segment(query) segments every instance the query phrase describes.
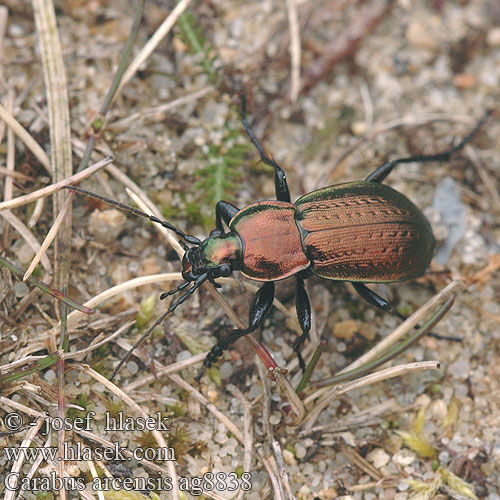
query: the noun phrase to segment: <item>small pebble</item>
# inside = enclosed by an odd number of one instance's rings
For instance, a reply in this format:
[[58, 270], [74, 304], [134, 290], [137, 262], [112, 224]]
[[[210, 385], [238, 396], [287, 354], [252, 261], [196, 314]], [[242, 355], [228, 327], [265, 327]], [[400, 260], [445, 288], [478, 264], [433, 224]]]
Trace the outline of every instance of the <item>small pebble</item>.
[[454, 84], [458, 89], [465, 90], [470, 89], [476, 86], [478, 80], [476, 75], [469, 73], [460, 73], [455, 75], [453, 79]]
[[409, 44], [415, 47], [432, 51], [436, 49], [438, 45], [436, 40], [434, 34], [433, 30], [429, 29], [429, 24], [417, 19], [418, 20], [411, 21], [407, 28], [406, 35], [407, 40]]
[[384, 466], [387, 465], [390, 460], [390, 456], [384, 449], [380, 448], [376, 448], [368, 453], [367, 458], [368, 462], [369, 461], [373, 464], [375, 468], [379, 469]]
[[306, 448], [304, 447], [300, 444], [296, 444], [295, 448], [296, 452], [296, 457], [300, 459], [304, 458], [306, 456], [306, 452], [307, 452]]
[[281, 416], [278, 414], [274, 413], [274, 414], [270, 416], [269, 421], [270, 424], [273, 425], [277, 425], [279, 424], [281, 420]]
[[220, 373], [222, 379], [230, 378], [234, 371], [232, 363], [228, 362], [224, 362], [220, 365], [219, 369]]
[[125, 225], [126, 217], [121, 211], [115, 209], [103, 210], [105, 211], [95, 210], [93, 211], [89, 218], [89, 231], [98, 242], [104, 244], [110, 244], [115, 241]]
[[29, 288], [26, 283], [25, 283], [21, 281], [17, 281], [13, 286], [14, 293], [17, 298], [22, 298], [26, 296], [29, 292]]
[[415, 461], [416, 457], [415, 453], [407, 449], [402, 449], [392, 456], [392, 460], [395, 464], [399, 465], [402, 467], [406, 467], [411, 464]]
[[500, 27], [494, 27], [487, 33], [487, 37], [486, 40], [488, 44], [489, 45], [493, 47], [499, 47], [500, 45]]
[[298, 463], [297, 462], [292, 452], [286, 449], [284, 449], [282, 453], [283, 455], [284, 462], [288, 465], [295, 465]]
[[44, 377], [45, 381], [49, 382], [55, 379], [56, 378], [56, 374], [54, 370], [50, 369], [45, 372]]
[[136, 362], [134, 361], [129, 361], [127, 364], [127, 368], [130, 372], [133, 375], [137, 374], [139, 369], [139, 368]]
[[354, 335], [358, 329], [358, 324], [356, 320], [345, 320], [347, 321], [336, 322], [334, 328], [334, 337], [347, 340], [352, 339]]

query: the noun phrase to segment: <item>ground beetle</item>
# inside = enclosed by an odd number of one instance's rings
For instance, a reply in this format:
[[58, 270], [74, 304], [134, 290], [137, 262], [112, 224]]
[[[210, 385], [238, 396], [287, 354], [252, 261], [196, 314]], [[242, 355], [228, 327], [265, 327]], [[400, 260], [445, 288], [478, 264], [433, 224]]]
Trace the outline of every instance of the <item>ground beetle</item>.
[[[258, 202], [241, 209], [225, 201], [219, 201], [216, 206], [216, 229], [203, 241], [182, 231], [169, 223], [117, 202], [75, 187], [70, 188], [100, 199], [173, 230], [180, 238], [185, 251], [182, 263], [182, 275], [184, 282], [175, 289], [161, 295], [161, 299], [187, 289], [154, 324], [159, 323], [207, 280], [212, 282], [220, 277], [225, 277], [238, 270], [247, 277], [264, 283], [255, 296], [249, 312], [249, 328], [234, 330], [212, 347], [197, 378], [235, 341], [259, 328], [270, 309], [274, 300], [275, 281], [296, 276], [296, 310], [302, 334], [294, 341], [294, 350], [297, 354], [301, 368], [306, 367], [299, 352], [311, 328], [311, 306], [303, 281], [313, 275], [332, 280], [351, 282], [359, 295], [372, 305], [400, 316], [387, 301], [368, 288], [364, 283], [393, 282], [408, 280], [422, 275], [431, 261], [436, 245], [429, 222], [417, 207], [405, 196], [382, 183], [397, 164], [415, 162], [448, 161], [452, 155], [470, 141], [488, 117], [488, 112], [459, 144], [442, 153], [396, 159], [380, 166], [363, 181], [348, 182], [320, 189], [306, 194], [292, 204], [285, 174], [276, 161], [265, 152], [248, 122], [246, 114], [246, 96], [242, 93], [241, 118], [246, 132], [260, 154], [261, 161], [274, 168], [276, 200]], [[230, 232], [225, 232], [223, 222], [228, 226]], [[128, 356], [116, 368], [115, 373]]]

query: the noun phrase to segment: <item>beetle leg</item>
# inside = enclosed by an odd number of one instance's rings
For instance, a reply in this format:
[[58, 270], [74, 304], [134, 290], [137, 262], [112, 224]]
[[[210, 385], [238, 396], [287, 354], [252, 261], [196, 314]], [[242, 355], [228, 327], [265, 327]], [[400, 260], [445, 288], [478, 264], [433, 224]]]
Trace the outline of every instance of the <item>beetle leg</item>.
[[216, 229], [224, 233], [223, 222], [225, 222], [228, 226], [230, 221], [233, 217], [239, 210], [239, 209], [230, 203], [223, 201], [219, 201], [216, 205]]
[[463, 148], [468, 142], [470, 142], [491, 114], [491, 110], [487, 110], [481, 119], [479, 120], [474, 128], [460, 143], [446, 151], [432, 155], [423, 155], [397, 159], [389, 162], [387, 162], [370, 174], [366, 179], [366, 181], [372, 181], [381, 183], [391, 172], [395, 166], [401, 163], [422, 162], [420, 163], [433, 162], [442, 162], [449, 161], [452, 155]]
[[[402, 314], [401, 314], [385, 299], [381, 297], [362, 283], [351, 282], [354, 287], [360, 296], [370, 304], [378, 308], [397, 316], [400, 320], [405, 321], [408, 317]], [[461, 342], [463, 340], [458, 337], [448, 336], [444, 336], [429, 332], [428, 335], [437, 339], [457, 342]], [[420, 328], [420, 325], [415, 325], [415, 328]]]
[[230, 345], [234, 343], [239, 338], [251, 333], [261, 326], [273, 303], [274, 297], [274, 282], [266, 282], [257, 292], [252, 303], [249, 313], [249, 325], [247, 329], [237, 329], [233, 330], [225, 337], [219, 340], [217, 344], [210, 350], [206, 357], [201, 370], [195, 379], [199, 382], [206, 368], [210, 368], [213, 362], [224, 353], [222, 352], [228, 349]]
[[300, 327], [303, 333], [294, 341], [293, 348], [298, 358], [300, 367], [304, 373], [306, 366], [300, 351], [309, 334], [311, 326], [311, 307], [307, 292], [304, 285], [304, 280], [301, 278], [297, 278], [296, 297], [296, 311]]
[[[351, 282], [357, 293], [366, 301], [371, 305], [383, 310], [387, 312], [391, 312], [399, 316], [399, 313], [393, 309], [392, 305], [388, 301], [377, 294], [372, 290], [362, 283], [358, 282]], [[407, 319], [403, 317], [402, 319]]]
[[257, 138], [248, 121], [246, 113], [246, 94], [242, 91], [240, 91], [241, 103], [241, 109], [240, 113], [243, 125], [247, 134], [259, 153], [261, 158], [261, 161], [275, 169], [275, 182], [276, 200], [281, 201], [290, 202], [291, 199], [285, 173], [278, 164], [264, 149]]

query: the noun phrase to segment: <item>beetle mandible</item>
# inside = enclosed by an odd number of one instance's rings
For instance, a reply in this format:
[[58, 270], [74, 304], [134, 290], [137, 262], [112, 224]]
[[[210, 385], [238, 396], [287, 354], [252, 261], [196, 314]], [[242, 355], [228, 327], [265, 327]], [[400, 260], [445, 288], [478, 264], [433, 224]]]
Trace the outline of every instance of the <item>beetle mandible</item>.
[[[395, 282], [408, 280], [423, 275], [434, 254], [435, 241], [429, 222], [418, 208], [406, 197], [392, 188], [382, 183], [397, 164], [415, 162], [446, 161], [472, 139], [489, 116], [490, 111], [486, 112], [473, 129], [460, 143], [441, 153], [401, 158], [384, 163], [362, 181], [348, 182], [323, 188], [304, 195], [292, 204], [284, 171], [272, 157], [266, 153], [249, 124], [246, 112], [246, 94], [241, 90], [241, 117], [245, 131], [258, 151], [262, 162], [274, 168], [276, 200], [260, 201], [241, 209], [225, 201], [219, 201], [216, 206], [215, 228], [204, 241], [185, 233], [168, 222], [120, 203], [73, 186], [67, 187], [99, 199], [160, 224], [178, 235], [185, 252], [182, 261], [182, 276], [184, 280], [178, 287], [161, 295], [161, 299], [186, 290], [153, 325], [115, 369], [115, 373], [139, 343], [169, 314], [185, 301], [207, 280], [214, 283], [217, 278], [230, 276], [233, 271], [240, 271], [244, 276], [264, 283], [257, 292], [250, 307], [248, 328], [233, 330], [210, 350], [196, 379], [200, 380], [204, 372], [239, 338], [253, 332], [261, 326], [274, 301], [275, 282], [293, 276], [296, 280], [296, 311], [302, 334], [296, 338], [293, 346], [303, 371], [306, 366], [299, 352], [311, 329], [311, 306], [303, 281], [312, 275], [331, 280], [351, 282], [358, 294], [371, 305], [404, 318], [394, 310], [389, 302], [367, 287], [364, 283]], [[230, 229], [226, 233], [223, 223]]]

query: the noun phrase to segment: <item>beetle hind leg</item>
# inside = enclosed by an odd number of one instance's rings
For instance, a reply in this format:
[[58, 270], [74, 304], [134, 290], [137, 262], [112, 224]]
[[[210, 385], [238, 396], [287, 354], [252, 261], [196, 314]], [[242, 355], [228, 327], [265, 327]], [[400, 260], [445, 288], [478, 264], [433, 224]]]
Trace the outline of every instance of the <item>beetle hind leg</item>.
[[[401, 314], [385, 299], [381, 297], [362, 283], [356, 282], [351, 282], [358, 294], [371, 305], [394, 315], [404, 322], [408, 317], [402, 314]], [[429, 331], [428, 335], [437, 339], [457, 342], [461, 342], [463, 340], [458, 337], [442, 336]], [[420, 325], [415, 325], [415, 328], [420, 328]]]
[[199, 382], [203, 374], [206, 369], [211, 367], [214, 362], [239, 338], [251, 333], [261, 326], [273, 303], [274, 297], [274, 282], [266, 282], [257, 292], [252, 303], [249, 313], [249, 325], [247, 329], [236, 329], [232, 331], [225, 337], [219, 340], [217, 344], [210, 350], [206, 357], [202, 368], [196, 378]]
[[382, 182], [390, 174], [396, 165], [404, 163], [419, 162], [423, 163], [430, 162], [444, 162], [449, 161], [452, 155], [463, 148], [466, 144], [470, 142], [486, 121], [491, 113], [491, 110], [487, 110], [475, 126], [458, 144], [443, 152], [431, 155], [422, 155], [398, 159], [387, 162], [378, 168], [367, 177], [365, 181]]

